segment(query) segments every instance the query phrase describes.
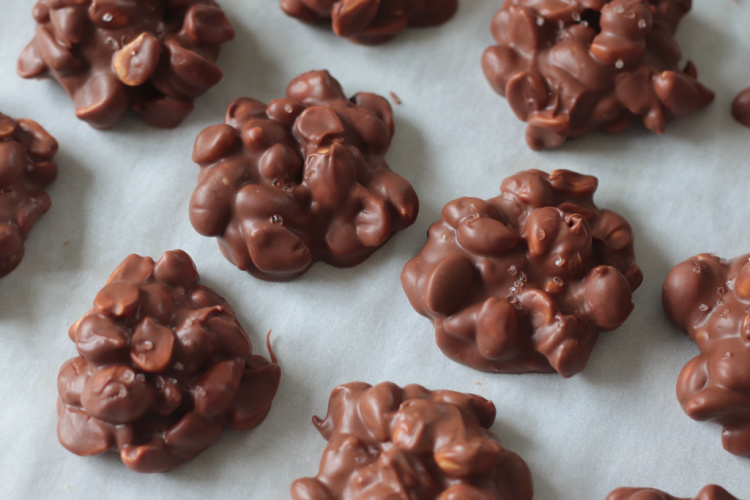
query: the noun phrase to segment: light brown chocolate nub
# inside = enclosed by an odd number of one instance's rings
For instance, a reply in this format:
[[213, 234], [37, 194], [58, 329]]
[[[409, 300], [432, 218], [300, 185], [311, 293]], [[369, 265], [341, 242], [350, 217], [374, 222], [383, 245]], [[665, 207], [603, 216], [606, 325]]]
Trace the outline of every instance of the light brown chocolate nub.
[[740, 500], [722, 488], [716, 485], [708, 485], [701, 489], [697, 496], [693, 498], [677, 498], [662, 491], [650, 488], [619, 488], [613, 491], [607, 496], [606, 500]]
[[734, 455], [750, 456], [750, 254], [743, 255], [729, 262], [712, 254], [700, 254], [677, 265], [670, 271], [663, 288], [662, 300], [665, 313], [673, 324], [690, 335], [700, 350], [700, 354], [687, 363], [679, 375], [676, 392], [683, 409], [690, 417], [700, 421], [712, 421], [723, 426], [722, 442], [725, 449]]
[[698, 82], [696, 68], [689, 62], [680, 69], [681, 50], [673, 38], [680, 20], [691, 8], [690, 0], [506, 0], [492, 21], [491, 32], [498, 45], [487, 48], [482, 59], [484, 73], [494, 90], [507, 98], [510, 106], [519, 119], [527, 122], [526, 141], [533, 150], [560, 146], [566, 139], [579, 137], [597, 129], [610, 133], [620, 132], [637, 118], [652, 131], [662, 133], [671, 118], [690, 114], [708, 105], [715, 95]]
[[373, 500], [531, 500], [533, 493], [531, 475], [525, 462], [516, 454], [502, 447], [496, 435], [488, 430], [495, 420], [494, 403], [478, 396], [450, 391], [430, 391], [419, 385], [407, 385], [402, 389], [389, 381], [373, 386], [358, 381], [337, 387], [331, 394], [326, 419], [314, 417], [313, 422], [328, 442], [317, 476], [299, 479], [292, 484], [291, 492], [293, 500], [353, 500], [366, 498]]
[[148, 0], [38, 0], [32, 11], [37, 24], [36, 35], [19, 57], [17, 70], [22, 77], [31, 78], [49, 76], [57, 80], [74, 101], [77, 116], [97, 128], [110, 128], [131, 108], [142, 115], [150, 125], [165, 128], [175, 127], [193, 110], [193, 100], [203, 94], [221, 79], [223, 72], [215, 65], [220, 45], [234, 38], [234, 31], [222, 11], [213, 0], [152, 1]]
[[24, 244], [33, 226], [39, 217], [49, 209], [51, 201], [44, 189], [57, 178], [57, 164], [52, 160], [58, 149], [58, 143], [37, 123], [31, 120], [23, 119], [15, 120], [8, 116], [0, 113], [0, 277], [7, 275], [21, 263], [25, 249]]
[[156, 264], [151, 258], [131, 255], [117, 268], [94, 300], [94, 307], [70, 328], [69, 337], [75, 342], [79, 355], [63, 364], [58, 375], [58, 439], [67, 449], [79, 455], [93, 455], [111, 450], [118, 451], [124, 464], [137, 472], [163, 472], [192, 459], [217, 440], [226, 426], [238, 432], [254, 428], [266, 418], [279, 383], [280, 371], [278, 365], [252, 353], [251, 343], [226, 301], [212, 290], [199, 284], [199, 277], [192, 260], [181, 250], [166, 252]]
[[458, 0], [281, 0], [281, 8], [288, 15], [309, 24], [329, 23], [336, 34], [357, 43], [371, 45], [387, 42], [408, 27], [429, 27], [441, 24], [453, 17], [458, 8]]
[[615, 212], [598, 209], [592, 202], [598, 179], [564, 170], [547, 173], [531, 170], [515, 174], [502, 182], [500, 196], [486, 201], [467, 197], [452, 201], [443, 208], [441, 219], [430, 227], [427, 242], [419, 254], [407, 263], [401, 275], [402, 285], [413, 307], [434, 322], [437, 345], [451, 359], [480, 370], [492, 372], [557, 372], [567, 378], [584, 369], [600, 331], [612, 331], [624, 322], [633, 308], [631, 296], [642, 280], [642, 274], [634, 260], [632, 231], [628, 223]]
[[385, 99], [375, 94], [359, 93], [347, 100], [339, 83], [326, 71], [314, 71], [298, 76], [288, 85], [286, 98], [276, 99], [267, 104], [248, 98], [237, 99], [229, 107], [223, 124], [211, 126], [200, 133], [195, 142], [193, 160], [201, 166], [197, 187], [190, 200], [190, 219], [195, 229], [202, 235], [219, 237], [220, 249], [231, 262], [259, 278], [276, 281], [289, 280], [303, 273], [318, 259], [343, 268], [360, 263], [387, 241], [392, 234], [411, 225], [418, 214], [418, 199], [411, 185], [403, 178], [390, 170], [384, 158], [394, 132], [391, 107]]

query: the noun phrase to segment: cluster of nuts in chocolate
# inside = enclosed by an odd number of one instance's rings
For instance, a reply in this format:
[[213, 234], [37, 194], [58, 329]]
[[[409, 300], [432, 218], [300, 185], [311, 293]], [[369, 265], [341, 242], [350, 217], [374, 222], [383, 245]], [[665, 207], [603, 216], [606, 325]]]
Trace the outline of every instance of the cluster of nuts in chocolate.
[[360, 92], [347, 100], [339, 83], [326, 71], [314, 71], [298, 76], [289, 84], [285, 98], [276, 99], [267, 104], [248, 98], [237, 99], [229, 106], [224, 123], [204, 129], [196, 139], [192, 159], [201, 166], [197, 187], [190, 200], [190, 219], [196, 231], [207, 236], [218, 236], [222, 252], [234, 264], [260, 278], [279, 281], [291, 279], [301, 274], [318, 259], [343, 268], [363, 261], [394, 233], [412, 224], [418, 213], [418, 199], [411, 185], [403, 178], [390, 170], [384, 158], [394, 131], [391, 107], [384, 98], [374, 94]]
[[711, 254], [700, 254], [677, 265], [670, 272], [664, 284], [662, 299], [664, 309], [671, 323], [687, 333], [698, 346], [700, 354], [687, 363], [680, 373], [677, 384], [677, 396], [685, 412], [695, 420], [716, 422], [723, 427], [722, 442], [725, 449], [736, 455], [750, 456], [750, 254], [728, 261]]
[[716, 485], [706, 485], [693, 499], [685, 498], [677, 498], [662, 491], [651, 488], [619, 488], [610, 493], [605, 500], [739, 500], [724, 489]]
[[195, 457], [219, 438], [225, 426], [240, 432], [260, 425], [268, 412], [279, 383], [280, 371], [278, 365], [252, 353], [251, 342], [226, 301], [212, 290], [199, 284], [199, 277], [192, 260], [181, 250], [166, 252], [156, 264], [151, 258], [131, 254], [113, 273], [94, 301], [94, 307], [70, 328], [69, 336], [75, 342], [79, 355], [63, 363], [58, 376], [58, 438], [67, 449], [79, 455], [91, 455], [117, 449], [126, 466], [139, 472], [158, 472], [168, 470]]
[[49, 209], [51, 202], [44, 189], [57, 178], [57, 164], [52, 160], [58, 148], [56, 140], [51, 136], [35, 121], [24, 119], [15, 120], [8, 116], [0, 113], [0, 277], [5, 276], [18, 266], [22, 259], [25, 251], [24, 243], [36, 220]]
[[696, 69], [690, 62], [680, 71], [681, 51], [674, 38], [679, 21], [692, 5], [690, 0], [507, 0], [492, 21], [491, 32], [498, 45], [490, 47], [484, 53], [482, 63], [485, 75], [496, 92], [507, 97], [509, 105], [520, 120], [527, 121], [526, 141], [533, 150], [559, 146], [568, 138], [576, 138], [598, 129], [611, 133], [619, 132], [637, 117], [652, 131], [662, 133], [669, 118], [690, 114], [710, 103], [715, 95], [696, 80]]
[[149, 1], [143, 0], [39, 0], [33, 8], [33, 16], [37, 23], [36, 35], [19, 57], [18, 73], [25, 78], [50, 76], [57, 80], [74, 101], [77, 116], [97, 128], [111, 127], [131, 108], [140, 114], [152, 126], [168, 128], [177, 126], [193, 109], [193, 100], [202, 95], [222, 78], [222, 71], [215, 65], [220, 45], [234, 38], [234, 31], [222, 11], [213, 0]]
[[584, 369], [600, 331], [613, 330], [623, 323], [633, 308], [631, 296], [642, 280], [642, 274], [634, 260], [632, 231], [625, 219], [611, 211], [598, 209], [592, 202], [598, 179], [559, 169], [550, 174], [531, 170], [515, 174], [502, 182], [500, 196], [487, 200], [465, 197], [450, 202], [442, 210], [441, 220], [430, 226], [427, 242], [419, 254], [406, 264], [400, 279], [413, 308], [434, 322], [437, 345], [451, 359], [481, 370], [493, 372], [557, 372], [566, 378]]
[[495, 419], [496, 410], [493, 403], [479, 396], [449, 391], [430, 391], [419, 385], [408, 385], [402, 388], [388, 381], [374, 386], [359, 381], [337, 387], [331, 394], [326, 418], [321, 420], [316, 417], [312, 421], [328, 442], [317, 476], [299, 479], [292, 484], [291, 493], [294, 500], [318, 500], [384, 498], [460, 500], [475, 499], [532, 500], [533, 492], [531, 476], [526, 463], [516, 454], [502, 447], [496, 435], [489, 430]]
[[408, 27], [430, 27], [444, 23], [454, 16], [458, 7], [458, 0], [281, 0], [281, 7], [286, 14], [309, 24], [330, 23], [333, 30], [337, 35], [361, 44], [380, 44], [388, 41]]

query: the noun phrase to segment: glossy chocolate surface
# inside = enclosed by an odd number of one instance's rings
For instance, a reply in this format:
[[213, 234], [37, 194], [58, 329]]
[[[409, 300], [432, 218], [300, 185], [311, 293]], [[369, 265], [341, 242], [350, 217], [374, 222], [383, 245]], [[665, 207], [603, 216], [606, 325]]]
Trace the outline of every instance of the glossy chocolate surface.
[[430, 391], [419, 385], [408, 385], [402, 388], [388, 381], [374, 386], [359, 381], [337, 387], [332, 393], [325, 419], [313, 418], [314, 424], [328, 442], [317, 476], [299, 479], [290, 488], [294, 500], [353, 500], [357, 499], [388, 500], [531, 500], [533, 493], [531, 475], [525, 462], [516, 454], [502, 447], [496, 435], [489, 430], [495, 419], [496, 410], [493, 403], [479, 396], [449, 391]]
[[452, 201], [442, 209], [441, 220], [430, 226], [427, 242], [419, 254], [407, 263], [401, 275], [402, 285], [413, 307], [433, 322], [438, 346], [451, 359], [483, 371], [496, 372], [556, 372], [568, 378], [584, 369], [600, 331], [611, 331], [623, 323], [633, 308], [631, 296], [642, 280], [642, 274], [634, 260], [632, 231], [628, 223], [615, 212], [598, 209], [592, 202], [598, 179], [564, 170], [547, 173], [531, 170], [518, 173], [502, 181], [500, 196], [486, 201], [467, 197]]
[[690, 336], [700, 350], [700, 354], [688, 362], [679, 375], [676, 392], [683, 409], [693, 419], [718, 423], [723, 427], [722, 444], [727, 451], [737, 455], [750, 456], [750, 253], [728, 262], [712, 254], [700, 254], [677, 265], [670, 272], [664, 285], [662, 298], [664, 310], [671, 322]]
[[650, 488], [619, 488], [613, 491], [607, 496], [606, 500], [740, 500], [722, 488], [716, 485], [708, 485], [701, 489], [697, 496], [693, 498], [677, 498], [662, 491]]
[[680, 20], [691, 8], [691, 0], [506, 0], [492, 21], [491, 31], [497, 45], [488, 48], [481, 59], [484, 73], [494, 90], [507, 98], [511, 108], [518, 118], [527, 122], [526, 141], [533, 150], [560, 146], [566, 139], [579, 137], [597, 129], [610, 133], [620, 132], [637, 118], [653, 132], [663, 133], [667, 122], [673, 117], [691, 114], [711, 102], [715, 94], [696, 81], [697, 72], [691, 62], [680, 70], [681, 50], [673, 38]]
[[281, 7], [287, 15], [294, 17], [308, 24], [329, 23], [336, 34], [357, 43], [370, 45], [387, 42], [408, 27], [428, 27], [441, 24], [449, 20], [458, 10], [458, 0], [281, 0]]
[[70, 328], [69, 337], [75, 342], [79, 355], [63, 364], [58, 375], [58, 438], [67, 449], [79, 455], [92, 455], [117, 450], [125, 465], [138, 472], [163, 472], [192, 459], [217, 440], [226, 426], [238, 432], [254, 428], [262, 422], [270, 409], [280, 378], [279, 366], [253, 353], [250, 340], [225, 300], [209, 288], [198, 284], [200, 278], [190, 257], [181, 250], [166, 252], [156, 264], [151, 258], [131, 254], [113, 273], [94, 301], [94, 307]]
[[51, 77], [58, 81], [74, 101], [77, 116], [97, 128], [110, 128], [131, 108], [143, 116], [150, 125], [165, 128], [175, 127], [193, 110], [193, 100], [203, 94], [221, 79], [223, 73], [215, 64], [220, 45], [234, 38], [234, 31], [221, 10], [213, 0], [39, 0], [32, 10], [37, 24], [35, 37], [22, 53], [18, 61], [18, 73], [24, 78]]
[[25, 249], [24, 244], [34, 224], [40, 216], [50, 208], [51, 200], [43, 189], [57, 178], [57, 166], [53, 159], [58, 147], [56, 140], [51, 136], [37, 123], [31, 120], [23, 119], [15, 120], [8, 116], [0, 113], [0, 277], [5, 276], [18, 266], [23, 257]]
[[318, 259], [340, 267], [353, 266], [367, 258], [394, 233], [412, 224], [418, 213], [418, 199], [411, 185], [403, 178], [390, 170], [384, 158], [394, 131], [391, 107], [385, 99], [375, 94], [359, 93], [347, 100], [339, 83], [326, 71], [314, 71], [298, 76], [288, 85], [286, 97], [265, 104], [249, 98], [236, 99], [229, 107], [224, 123], [207, 128], [196, 139], [192, 159], [201, 166], [197, 187], [190, 200], [190, 219], [196, 231], [207, 236], [217, 236], [223, 254], [238, 267], [262, 279], [278, 281], [291, 279], [301, 274]]

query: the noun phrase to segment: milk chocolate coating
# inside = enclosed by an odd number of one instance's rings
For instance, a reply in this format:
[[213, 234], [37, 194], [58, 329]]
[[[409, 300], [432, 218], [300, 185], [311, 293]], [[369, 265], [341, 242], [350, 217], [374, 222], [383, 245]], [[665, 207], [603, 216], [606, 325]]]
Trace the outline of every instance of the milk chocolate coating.
[[738, 94], [732, 102], [731, 111], [733, 118], [738, 122], [746, 127], [750, 127], [750, 88], [746, 88]]
[[69, 336], [75, 342], [79, 355], [63, 363], [58, 376], [58, 439], [67, 449], [78, 455], [93, 455], [111, 450], [118, 451], [125, 466], [139, 472], [163, 472], [192, 459], [216, 441], [226, 426], [238, 432], [257, 427], [266, 417], [279, 384], [280, 372], [278, 365], [252, 353], [251, 342], [226, 301], [212, 290], [199, 284], [199, 277], [192, 260], [184, 251], [176, 250], [165, 253], [158, 262], [134, 254], [127, 257], [113, 273], [94, 301], [94, 307], [70, 328]]
[[403, 389], [388, 381], [374, 386], [359, 381], [337, 387], [332, 393], [326, 419], [313, 418], [313, 422], [328, 443], [323, 455], [317, 477], [297, 479], [291, 486], [293, 500], [353, 500], [357, 499], [388, 500], [531, 500], [533, 494], [532, 479], [526, 463], [516, 454], [503, 448], [495, 434], [488, 430], [495, 420], [495, 405], [480, 396], [449, 391], [430, 391], [419, 385], [407, 385]]
[[598, 179], [560, 169], [549, 174], [535, 170], [516, 173], [502, 182], [499, 196], [486, 201], [467, 197], [452, 201], [442, 209], [441, 220], [430, 226], [427, 242], [419, 254], [407, 263], [401, 275], [402, 285], [413, 307], [434, 322], [437, 345], [451, 359], [480, 370], [491, 372], [556, 372], [568, 378], [584, 369], [600, 331], [613, 330], [623, 323], [632, 310], [631, 294], [642, 282], [642, 274], [634, 260], [632, 231], [625, 219], [611, 211], [598, 209], [592, 202]]
[[229, 106], [224, 123], [202, 130], [195, 142], [193, 160], [201, 166], [197, 187], [190, 201], [190, 219], [195, 229], [205, 236], [217, 236], [223, 254], [238, 267], [262, 279], [278, 281], [291, 279], [301, 274], [317, 259], [342, 267], [352, 266], [364, 260], [394, 233], [412, 224], [418, 213], [418, 199], [411, 185], [403, 178], [390, 170], [384, 158], [394, 131], [391, 107], [384, 98], [371, 93], [359, 93], [347, 100], [339, 83], [326, 71], [314, 71], [298, 76], [288, 85], [286, 98], [276, 99], [267, 104], [248, 98], [237, 99]]
[[697, 343], [700, 354], [687, 363], [679, 375], [676, 392], [683, 409], [693, 419], [718, 423], [723, 427], [722, 442], [725, 449], [735, 455], [750, 456], [750, 253], [728, 262], [712, 254], [700, 254], [677, 265], [670, 272], [663, 287], [662, 302], [668, 318], [676, 326], [687, 333]]
[[613, 491], [607, 496], [606, 500], [740, 500], [722, 488], [716, 485], [707, 485], [693, 498], [677, 498], [662, 491], [650, 488], [619, 488]]
[[620, 132], [637, 117], [652, 131], [662, 134], [670, 118], [690, 114], [712, 102], [714, 94], [696, 81], [697, 72], [690, 62], [680, 71], [681, 51], [674, 38], [679, 21], [691, 8], [691, 0], [507, 0], [492, 21], [491, 32], [498, 45], [487, 48], [482, 59], [484, 73], [494, 90], [507, 98], [511, 108], [520, 120], [527, 121], [526, 141], [533, 150], [560, 146], [566, 139], [579, 137], [597, 129], [610, 133]]
[[281, 0], [281, 7], [286, 14], [309, 24], [329, 23], [336, 34], [357, 43], [371, 45], [387, 42], [408, 27], [428, 27], [441, 24], [453, 17], [458, 8], [458, 0]]
[[59, 82], [74, 101], [77, 116], [97, 128], [110, 128], [131, 108], [140, 114], [152, 126], [166, 128], [176, 127], [193, 109], [193, 100], [203, 94], [221, 79], [222, 71], [215, 65], [220, 45], [234, 38], [234, 31], [221, 10], [213, 0], [39, 0], [33, 8], [33, 16], [37, 23], [36, 35], [20, 56], [17, 69], [21, 77], [30, 78], [50, 76]]
[[57, 164], [52, 160], [58, 148], [56, 140], [51, 136], [36, 122], [26, 119], [15, 120], [0, 112], [0, 277], [5, 276], [18, 266], [24, 254], [24, 243], [36, 220], [49, 209], [51, 202], [44, 189], [57, 178]]

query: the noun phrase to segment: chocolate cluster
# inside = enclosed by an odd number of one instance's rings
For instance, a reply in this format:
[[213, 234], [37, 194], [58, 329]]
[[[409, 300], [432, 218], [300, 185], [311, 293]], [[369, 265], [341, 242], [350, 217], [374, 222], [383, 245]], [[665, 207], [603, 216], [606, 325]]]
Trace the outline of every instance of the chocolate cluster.
[[384, 158], [394, 131], [391, 107], [385, 99], [375, 94], [359, 93], [347, 100], [339, 83], [326, 71], [313, 71], [299, 76], [289, 84], [285, 98], [276, 99], [267, 104], [248, 98], [237, 99], [229, 106], [224, 123], [204, 129], [195, 141], [193, 160], [201, 166], [197, 187], [190, 200], [190, 221], [200, 234], [218, 237], [222, 253], [238, 267], [262, 279], [278, 281], [291, 279], [301, 274], [317, 259], [338, 266], [352, 266], [364, 260], [394, 233], [412, 224], [418, 213], [418, 199], [411, 185], [403, 178], [390, 170]]
[[57, 164], [52, 160], [58, 148], [56, 140], [51, 136], [36, 122], [26, 119], [15, 120], [8, 116], [0, 113], [0, 277], [5, 276], [18, 266], [24, 254], [24, 243], [36, 220], [49, 209], [51, 202], [44, 189], [57, 178]]
[[131, 108], [143, 116], [150, 125], [165, 128], [175, 127], [193, 110], [193, 100], [203, 94], [221, 79], [222, 71], [215, 65], [220, 45], [234, 38], [234, 31], [222, 11], [213, 0], [39, 0], [33, 8], [33, 16], [37, 23], [35, 37], [22, 53], [18, 62], [18, 73], [25, 78], [50, 76], [59, 82], [74, 101], [77, 116], [97, 128], [111, 127]]
[[358, 43], [371, 45], [387, 42], [408, 27], [429, 27], [441, 24], [449, 20], [457, 12], [458, 0], [281, 0], [281, 7], [286, 14], [309, 24], [330, 23], [333, 30], [337, 35]]
[[598, 129], [611, 133], [619, 132], [638, 117], [649, 130], [662, 134], [670, 118], [690, 114], [710, 103], [715, 95], [696, 81], [697, 73], [691, 62], [680, 70], [681, 51], [674, 38], [679, 22], [691, 7], [691, 0], [506, 0], [492, 21], [491, 32], [498, 45], [489, 47], [483, 55], [482, 64], [485, 75], [496, 92], [506, 97], [513, 111], [519, 119], [527, 122], [526, 141], [533, 150], [559, 146], [568, 138], [576, 138]]
[[746, 88], [739, 93], [734, 99], [731, 106], [731, 112], [734, 119], [745, 127], [750, 127], [750, 88]]
[[451, 359], [478, 369], [491, 372], [556, 372], [565, 377], [573, 376], [584, 368], [600, 331], [613, 330], [623, 323], [632, 310], [631, 294], [642, 282], [642, 274], [634, 260], [632, 231], [625, 219], [611, 211], [598, 209], [592, 201], [598, 179], [559, 169], [550, 174], [532, 170], [518, 173], [502, 181], [499, 196], [486, 201], [468, 197], [453, 200], [442, 209], [441, 220], [430, 226], [427, 242], [419, 254], [407, 263], [401, 275], [402, 285], [413, 307], [434, 322], [437, 345]]
[[374, 386], [356, 381], [338, 387], [331, 393], [326, 419], [313, 418], [314, 424], [328, 442], [316, 477], [298, 479], [291, 486], [292, 499], [299, 500], [367, 499], [457, 500], [531, 500], [533, 493], [531, 475], [525, 462], [516, 454], [502, 447], [496, 435], [489, 430], [495, 419], [495, 405], [480, 396], [449, 391], [430, 391], [419, 385], [407, 385], [403, 389], [388, 381]]
[[677, 265], [670, 271], [663, 288], [662, 303], [667, 316], [674, 325], [686, 332], [698, 346], [700, 354], [688, 362], [679, 375], [676, 392], [683, 409], [692, 418], [702, 421], [711, 421], [723, 425], [722, 440], [724, 448], [735, 455], [750, 456], [750, 253], [728, 262], [712, 254], [700, 254]]
[[708, 485], [701, 489], [697, 496], [692, 499], [688, 498], [677, 498], [662, 491], [650, 488], [619, 488], [613, 491], [607, 496], [606, 500], [740, 500], [722, 488], [716, 485]]
[[279, 383], [280, 371], [278, 365], [252, 353], [251, 342], [226, 301], [212, 290], [199, 284], [199, 277], [191, 258], [181, 250], [166, 252], [156, 264], [151, 258], [131, 255], [117, 268], [94, 300], [94, 307], [70, 328], [69, 336], [75, 342], [79, 355], [62, 364], [58, 377], [58, 439], [67, 449], [78, 455], [90, 455], [116, 450], [127, 467], [139, 472], [163, 472], [192, 459], [217, 440], [226, 426], [238, 432], [248, 430], [260, 424], [268, 413]]

